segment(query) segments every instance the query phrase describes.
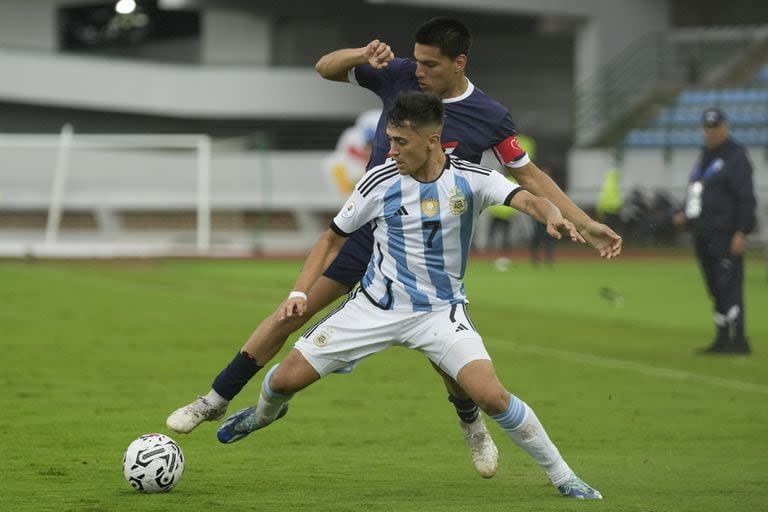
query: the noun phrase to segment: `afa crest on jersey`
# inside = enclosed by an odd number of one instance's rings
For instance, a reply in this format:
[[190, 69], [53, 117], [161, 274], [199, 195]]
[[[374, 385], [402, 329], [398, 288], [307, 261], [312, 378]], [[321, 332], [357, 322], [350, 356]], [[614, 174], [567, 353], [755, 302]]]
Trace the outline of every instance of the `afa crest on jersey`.
[[328, 343], [332, 333], [324, 330], [323, 330], [314, 336], [312, 341], [316, 346], [321, 348], [325, 347]]
[[452, 189], [452, 194], [449, 198], [449, 209], [453, 215], [460, 215], [467, 211], [468, 205], [466, 198], [462, 192], [457, 188]]

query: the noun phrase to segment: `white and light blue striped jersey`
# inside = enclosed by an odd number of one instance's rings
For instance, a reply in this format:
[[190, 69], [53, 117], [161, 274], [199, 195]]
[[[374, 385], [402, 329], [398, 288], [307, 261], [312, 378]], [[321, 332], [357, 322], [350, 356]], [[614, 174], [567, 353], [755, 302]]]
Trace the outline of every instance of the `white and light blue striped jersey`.
[[439, 178], [432, 182], [424, 183], [399, 173], [393, 161], [370, 169], [358, 183], [350, 198], [330, 225], [338, 234], [349, 234], [373, 220], [374, 252], [361, 283], [364, 292], [372, 302], [384, 309], [429, 311], [446, 305], [467, 303], [462, 281], [465, 271], [476, 220], [482, 210], [491, 205], [507, 203], [520, 188], [497, 171], [447, 155], [445, 168]]

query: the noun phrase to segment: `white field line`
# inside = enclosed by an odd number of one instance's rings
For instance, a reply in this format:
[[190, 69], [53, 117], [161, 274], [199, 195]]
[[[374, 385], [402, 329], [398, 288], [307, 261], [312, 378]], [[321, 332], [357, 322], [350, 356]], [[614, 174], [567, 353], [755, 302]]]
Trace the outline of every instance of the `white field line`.
[[680, 381], [699, 383], [740, 391], [747, 391], [768, 394], [768, 386], [730, 379], [705, 375], [681, 370], [658, 367], [639, 363], [585, 353], [565, 351], [534, 345], [523, 345], [491, 338], [485, 338], [489, 341], [510, 346], [515, 350], [524, 353], [549, 357], [569, 362], [574, 362], [614, 369], [627, 370], [653, 377], [657, 377]]

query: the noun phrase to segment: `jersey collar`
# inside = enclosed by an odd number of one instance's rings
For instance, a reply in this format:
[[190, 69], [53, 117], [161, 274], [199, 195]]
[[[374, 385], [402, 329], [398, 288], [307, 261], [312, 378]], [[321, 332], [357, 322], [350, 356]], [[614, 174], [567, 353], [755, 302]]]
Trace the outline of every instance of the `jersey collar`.
[[423, 181], [411, 176], [410, 177], [416, 181], [420, 183], [433, 183], [439, 181], [443, 175], [445, 171], [450, 167], [451, 163], [451, 156], [447, 154], [445, 156], [445, 161], [444, 165], [441, 170], [440, 174], [434, 179], [429, 181]]
[[473, 83], [468, 79], [470, 78], [465, 77], [467, 83], [467, 87], [465, 91], [460, 95], [455, 97], [442, 99], [442, 103], [452, 103], [461, 101], [465, 99], [471, 95], [474, 91], [474, 87]]

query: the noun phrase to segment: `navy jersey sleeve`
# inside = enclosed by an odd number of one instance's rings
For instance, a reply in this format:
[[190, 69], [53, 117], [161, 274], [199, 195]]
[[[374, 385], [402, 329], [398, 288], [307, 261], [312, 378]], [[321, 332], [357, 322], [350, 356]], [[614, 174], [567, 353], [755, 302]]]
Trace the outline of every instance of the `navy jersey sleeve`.
[[382, 69], [376, 69], [367, 64], [353, 68], [355, 82], [359, 85], [370, 90], [381, 97], [385, 97], [402, 76], [409, 74], [413, 74], [411, 63], [407, 59], [395, 58], [390, 62], [388, 66]]
[[504, 113], [503, 118], [499, 121], [496, 134], [500, 142], [507, 138], [513, 135], [517, 135], [517, 127], [508, 111]]
[[756, 222], [756, 200], [754, 192], [753, 177], [753, 169], [745, 150], [742, 148], [737, 153], [733, 162], [733, 167], [729, 173], [729, 183], [731, 192], [736, 199], [737, 211], [737, 227], [744, 233], [749, 233], [755, 228]]

